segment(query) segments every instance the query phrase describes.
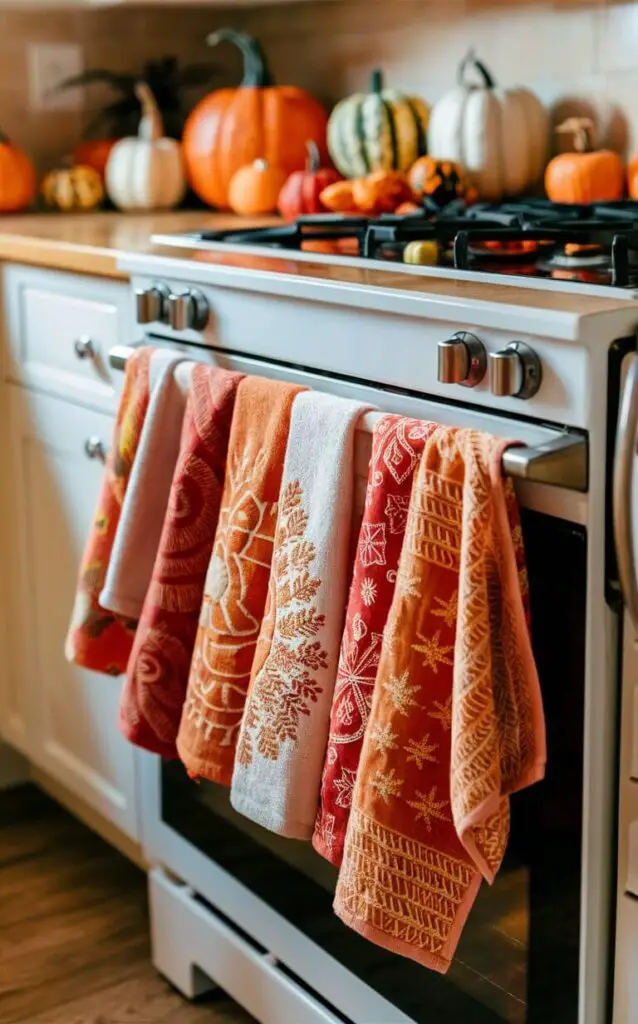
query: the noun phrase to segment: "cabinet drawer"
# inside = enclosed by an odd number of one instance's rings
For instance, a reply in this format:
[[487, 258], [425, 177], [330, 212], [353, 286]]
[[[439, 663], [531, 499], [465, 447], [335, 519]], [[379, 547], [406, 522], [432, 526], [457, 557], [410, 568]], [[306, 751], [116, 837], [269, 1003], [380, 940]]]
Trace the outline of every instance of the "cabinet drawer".
[[122, 375], [113, 372], [108, 364], [108, 350], [123, 339], [129, 298], [127, 285], [98, 279], [9, 265], [4, 271], [5, 338], [8, 358], [5, 375], [9, 380], [110, 411], [114, 408], [117, 394], [122, 382]]

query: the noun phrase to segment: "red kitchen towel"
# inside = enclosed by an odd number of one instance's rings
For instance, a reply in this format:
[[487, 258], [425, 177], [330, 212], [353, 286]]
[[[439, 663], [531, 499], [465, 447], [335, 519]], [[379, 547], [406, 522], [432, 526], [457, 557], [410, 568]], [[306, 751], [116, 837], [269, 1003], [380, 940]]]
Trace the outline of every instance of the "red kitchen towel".
[[193, 363], [191, 380], [178, 459], [150, 587], [144, 603], [120, 704], [120, 728], [131, 742], [166, 757], [176, 757], [175, 741], [182, 711], [206, 576], [218, 520], [234, 401], [242, 375]]
[[359, 534], [353, 578], [349, 598], [330, 722], [330, 734], [324, 763], [320, 804], [313, 839], [314, 848], [335, 866], [340, 866], [354, 787], [381, 649], [382, 635], [391, 606], [406, 525], [409, 500], [415, 471], [426, 439], [435, 428], [436, 424], [397, 416], [385, 416], [375, 425], [364, 513]]
[[153, 347], [141, 347], [127, 360], [125, 381], [118, 408], [110, 452], [107, 458], [95, 515], [81, 564], [73, 611], [65, 647], [66, 658], [82, 667], [113, 675], [123, 674], [132, 647], [136, 623], [102, 608], [99, 602], [130, 476], [140, 440], [150, 396], [149, 370]]

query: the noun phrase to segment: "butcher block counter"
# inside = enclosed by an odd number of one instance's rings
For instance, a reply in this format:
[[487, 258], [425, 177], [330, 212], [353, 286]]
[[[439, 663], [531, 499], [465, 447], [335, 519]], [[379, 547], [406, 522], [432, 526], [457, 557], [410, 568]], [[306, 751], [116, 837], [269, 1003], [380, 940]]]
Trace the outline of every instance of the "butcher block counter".
[[155, 213], [127, 214], [112, 212], [85, 214], [29, 214], [0, 217], [0, 261], [7, 261], [118, 279], [126, 279], [126, 274], [117, 268], [118, 260], [122, 254], [143, 254], [152, 251], [150, 236], [154, 233], [187, 232], [207, 228], [219, 230], [236, 227], [264, 226], [278, 222], [276, 218], [244, 218], [203, 210]]

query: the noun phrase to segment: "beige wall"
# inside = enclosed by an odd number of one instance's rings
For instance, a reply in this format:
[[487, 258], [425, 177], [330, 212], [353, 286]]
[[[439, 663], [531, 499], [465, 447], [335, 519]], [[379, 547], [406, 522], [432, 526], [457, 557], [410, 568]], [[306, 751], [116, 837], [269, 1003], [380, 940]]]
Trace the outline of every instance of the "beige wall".
[[[184, 59], [219, 59], [228, 67], [229, 55], [214, 58], [203, 42], [206, 33], [221, 24], [231, 23], [257, 33], [268, 53], [277, 81], [303, 84], [328, 102], [365, 85], [371, 65], [381, 64], [388, 82], [435, 100], [453, 81], [457, 62], [472, 44], [503, 84], [526, 83], [560, 113], [576, 104], [591, 104], [601, 124], [601, 136], [638, 151], [638, 2], [614, 3], [601, 0], [373, 0], [316, 0], [256, 10], [201, 8], [118, 8], [56, 13], [0, 11], [0, 126], [27, 146], [42, 167], [49, 165], [70, 149], [86, 116], [81, 113], [30, 113], [26, 82], [27, 45], [31, 42], [59, 40], [80, 42], [84, 50], [85, 66], [105, 65], [117, 69], [137, 68], [146, 58], [174, 52]], [[94, 108], [100, 96], [87, 94], [87, 105]]]

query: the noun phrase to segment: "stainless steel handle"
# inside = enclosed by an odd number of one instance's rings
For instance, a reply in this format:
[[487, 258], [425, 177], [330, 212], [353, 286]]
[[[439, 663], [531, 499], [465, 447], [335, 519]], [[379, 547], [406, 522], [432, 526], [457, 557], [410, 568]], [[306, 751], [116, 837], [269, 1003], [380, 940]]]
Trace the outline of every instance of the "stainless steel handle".
[[91, 338], [87, 335], [84, 334], [74, 341], [74, 349], [75, 353], [79, 359], [85, 359], [89, 358], [94, 360], [96, 358], [97, 354], [95, 346]]
[[638, 420], [638, 355], [632, 354], [627, 357], [629, 366], [624, 385], [618, 423], [613, 479], [613, 521], [619, 577], [623, 598], [634, 630], [638, 635], [638, 584], [636, 574], [636, 558], [633, 531], [633, 488], [634, 466], [637, 450]]
[[134, 346], [116, 345], [109, 350], [108, 359], [109, 365], [114, 369], [124, 371], [128, 360], [135, 352]]
[[103, 463], [106, 461], [107, 453], [106, 447], [99, 437], [95, 436], [91, 436], [86, 441], [84, 447], [85, 453], [89, 459], [98, 460]]
[[534, 447], [512, 446], [505, 451], [502, 462], [504, 473], [509, 476], [577, 491], [584, 492], [588, 491], [588, 444], [585, 437], [565, 433], [552, 440]]

